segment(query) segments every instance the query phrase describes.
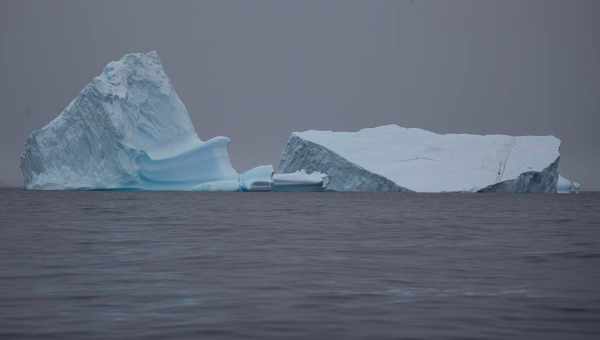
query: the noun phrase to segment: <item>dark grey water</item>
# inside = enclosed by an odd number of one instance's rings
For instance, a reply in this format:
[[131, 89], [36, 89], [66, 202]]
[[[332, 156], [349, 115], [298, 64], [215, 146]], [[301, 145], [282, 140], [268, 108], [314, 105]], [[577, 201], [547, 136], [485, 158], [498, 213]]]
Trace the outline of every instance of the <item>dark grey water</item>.
[[446, 338], [600, 339], [600, 194], [553, 195], [451, 194], [432, 195], [402, 194], [271, 193], [249, 194], [85, 192], [28, 192], [4, 189], [0, 194], [0, 338], [23, 339], [339, 339]]

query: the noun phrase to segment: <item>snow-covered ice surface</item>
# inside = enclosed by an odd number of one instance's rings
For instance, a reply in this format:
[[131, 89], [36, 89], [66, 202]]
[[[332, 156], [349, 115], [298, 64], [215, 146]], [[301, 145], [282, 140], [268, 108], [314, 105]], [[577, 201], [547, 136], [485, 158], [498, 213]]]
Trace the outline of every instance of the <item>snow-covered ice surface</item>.
[[238, 172], [231, 166], [227, 148], [230, 141], [228, 137], [217, 137], [205, 142], [198, 138], [185, 106], [179, 98], [164, 71], [157, 52], [127, 54], [121, 60], [109, 63], [100, 75], [93, 79], [65, 109], [60, 115], [44, 127], [33, 132], [28, 138], [21, 159], [21, 166], [26, 189], [126, 189], [159, 190], [239, 190]]
[[522, 136], [454, 134], [439, 134], [418, 128], [404, 128], [394, 124], [350, 132], [314, 131], [296, 132], [292, 134], [284, 151], [278, 168], [278, 172], [292, 172], [302, 169], [326, 173], [330, 179], [326, 189], [340, 191], [408, 191], [425, 192], [498, 191], [521, 192], [555, 192], [558, 174], [560, 140], [552, 136]]

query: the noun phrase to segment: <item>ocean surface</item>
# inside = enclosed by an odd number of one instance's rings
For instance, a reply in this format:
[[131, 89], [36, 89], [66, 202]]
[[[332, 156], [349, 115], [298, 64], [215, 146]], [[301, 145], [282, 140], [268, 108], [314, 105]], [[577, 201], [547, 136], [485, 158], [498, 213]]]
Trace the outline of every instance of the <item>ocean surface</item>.
[[40, 192], [28, 192], [14, 189], [0, 191], [0, 339], [455, 339], [600, 339], [600, 194], [557, 195], [525, 194], [245, 193]]

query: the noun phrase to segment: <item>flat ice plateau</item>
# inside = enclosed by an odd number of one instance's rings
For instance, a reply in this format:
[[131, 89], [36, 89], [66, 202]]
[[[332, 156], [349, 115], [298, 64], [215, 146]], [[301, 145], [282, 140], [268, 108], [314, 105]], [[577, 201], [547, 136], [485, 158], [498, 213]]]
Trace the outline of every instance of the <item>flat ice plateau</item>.
[[326, 189], [337, 191], [403, 191], [426, 192], [557, 192], [560, 140], [552, 136], [528, 136], [449, 134], [439, 134], [418, 128], [406, 128], [395, 125], [386, 125], [381, 127], [363, 129], [356, 132], [309, 131], [295, 132], [290, 137], [280, 160], [278, 172], [291, 172], [303, 169], [310, 172], [315, 171], [327, 174], [329, 178]]
[[21, 157], [21, 167], [26, 189], [117, 189], [152, 190], [215, 190], [234, 191], [239, 189], [238, 173], [231, 165], [227, 149], [230, 142], [228, 137], [216, 137], [207, 141], [199, 140], [186, 108], [176, 93], [164, 71], [157, 52], [127, 54], [121, 60], [109, 63], [98, 77], [93, 79], [65, 109], [60, 115], [44, 127], [33, 132], [26, 141], [25, 150]]

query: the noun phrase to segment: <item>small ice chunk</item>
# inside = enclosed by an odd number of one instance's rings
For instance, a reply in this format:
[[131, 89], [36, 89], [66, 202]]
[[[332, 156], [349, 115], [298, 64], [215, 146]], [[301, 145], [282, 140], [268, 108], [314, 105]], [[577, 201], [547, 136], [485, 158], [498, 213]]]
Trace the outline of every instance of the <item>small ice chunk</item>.
[[272, 178], [274, 170], [272, 165], [262, 165], [264, 166], [259, 166], [240, 174], [240, 187], [242, 191], [271, 191], [272, 183]]
[[273, 175], [273, 191], [323, 191], [325, 186], [327, 185], [328, 177], [327, 175], [320, 172], [307, 173], [304, 169], [291, 173], [277, 173]]

